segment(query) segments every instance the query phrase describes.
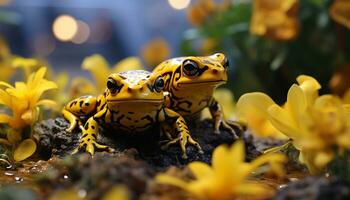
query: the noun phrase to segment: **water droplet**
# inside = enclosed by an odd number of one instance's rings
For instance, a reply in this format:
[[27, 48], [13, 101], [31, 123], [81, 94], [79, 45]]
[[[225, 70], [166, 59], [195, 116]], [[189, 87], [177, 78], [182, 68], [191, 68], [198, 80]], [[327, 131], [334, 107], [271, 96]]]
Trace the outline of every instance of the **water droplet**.
[[297, 178], [289, 178], [290, 181], [293, 182], [297, 181], [299, 179]]
[[15, 181], [18, 182], [22, 182], [23, 180], [23, 178], [21, 177], [16, 177], [18, 176], [14, 177]]
[[281, 184], [283, 185], [279, 185], [279, 189], [281, 189], [287, 186], [287, 184]]
[[10, 172], [4, 172], [4, 175], [9, 176], [13, 176], [14, 174]]

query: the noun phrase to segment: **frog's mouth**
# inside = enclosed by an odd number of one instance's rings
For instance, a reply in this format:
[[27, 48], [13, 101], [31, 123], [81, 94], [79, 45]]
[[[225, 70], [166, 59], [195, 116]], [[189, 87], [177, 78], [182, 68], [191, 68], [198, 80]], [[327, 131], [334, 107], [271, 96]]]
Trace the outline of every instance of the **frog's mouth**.
[[164, 99], [110, 99], [112, 100], [107, 100], [107, 103], [111, 103], [115, 104], [122, 103], [155, 103], [159, 104], [163, 103]]
[[214, 81], [201, 81], [195, 82], [197, 81], [191, 82], [186, 82], [178, 83], [179, 88], [180, 87], [182, 86], [197, 85], [218, 85], [216, 86], [224, 84], [228, 81], [226, 80], [216, 80]]

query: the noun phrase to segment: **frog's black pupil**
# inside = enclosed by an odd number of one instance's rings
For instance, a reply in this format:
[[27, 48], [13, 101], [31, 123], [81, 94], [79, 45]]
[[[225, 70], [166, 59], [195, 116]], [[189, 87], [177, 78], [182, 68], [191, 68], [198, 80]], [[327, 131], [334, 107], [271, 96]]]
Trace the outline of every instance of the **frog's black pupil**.
[[228, 68], [229, 66], [229, 62], [227, 58], [225, 58], [224, 65], [225, 68]]
[[190, 72], [196, 69], [196, 67], [191, 63], [189, 63], [184, 66], [185, 70]]
[[116, 85], [116, 84], [114, 80], [108, 80], [107, 83], [107, 88], [110, 89], [115, 89]]
[[158, 87], [161, 88], [164, 86], [164, 82], [163, 79], [158, 79], [157, 84]]

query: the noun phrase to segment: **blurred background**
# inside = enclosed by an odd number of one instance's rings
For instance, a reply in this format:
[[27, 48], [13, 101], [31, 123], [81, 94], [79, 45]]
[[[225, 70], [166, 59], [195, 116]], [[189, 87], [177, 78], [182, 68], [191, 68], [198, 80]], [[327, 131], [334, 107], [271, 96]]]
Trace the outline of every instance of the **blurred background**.
[[323, 85], [323, 93], [331, 90], [340, 96], [347, 96], [350, 83], [350, 31], [350, 0], [146, 0], [142, 1], [134, 0], [123, 1], [107, 0], [0, 0], [0, 34], [12, 55], [36, 58], [48, 63], [56, 71], [68, 70], [70, 77], [81, 74], [88, 77], [88, 72], [80, 69], [85, 58], [94, 54], [102, 55], [110, 64], [114, 64], [125, 58], [133, 56], [141, 60], [142, 64], [149, 69], [170, 57], [186, 55], [207, 55], [217, 52], [224, 52], [230, 60], [230, 81], [226, 86], [238, 97], [245, 92], [264, 91], [279, 102], [284, 102], [287, 90], [299, 74], [313, 75]]
[[[1, 9], [1, 22], [0, 31], [2, 35], [7, 41], [13, 53], [27, 57], [32, 56], [38, 56], [47, 58], [54, 67], [67, 68], [79, 68], [83, 58], [92, 54], [97, 53], [104, 55], [109, 61], [114, 62], [131, 55], [136, 56], [140, 54], [140, 48], [152, 39], [158, 37], [164, 38], [169, 44], [170, 49], [175, 51], [179, 48], [182, 32], [188, 28], [185, 9], [177, 9], [168, 1], [151, 0], [139, 1], [135, 0], [127, 1], [99, 0], [100, 1], [88, 0], [33, 0], [29, 1], [25, 0], [1, 0], [3, 5]], [[181, 2], [184, 8], [189, 5], [189, 0]]]

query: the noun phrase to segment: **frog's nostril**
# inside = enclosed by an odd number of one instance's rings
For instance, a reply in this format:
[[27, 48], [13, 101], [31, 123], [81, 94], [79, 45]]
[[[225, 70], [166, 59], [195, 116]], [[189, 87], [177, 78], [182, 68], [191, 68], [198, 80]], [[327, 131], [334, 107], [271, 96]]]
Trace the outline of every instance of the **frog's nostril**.
[[129, 93], [132, 92], [132, 88], [128, 87], [127, 89], [127, 93], [128, 91]]
[[143, 87], [142, 85], [139, 89], [139, 91], [143, 91]]
[[212, 72], [213, 74], [217, 74], [218, 72], [218, 70], [217, 69], [213, 69]]

